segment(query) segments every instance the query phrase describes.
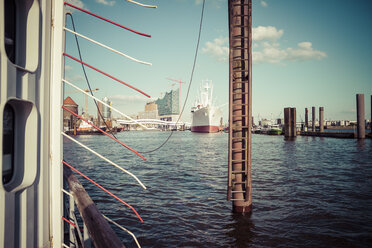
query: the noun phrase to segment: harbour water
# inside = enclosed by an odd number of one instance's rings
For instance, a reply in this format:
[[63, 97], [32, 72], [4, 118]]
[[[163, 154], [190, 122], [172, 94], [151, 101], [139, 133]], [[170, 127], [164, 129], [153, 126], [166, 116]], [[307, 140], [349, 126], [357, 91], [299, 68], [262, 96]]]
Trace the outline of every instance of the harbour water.
[[[142, 247], [372, 247], [372, 140], [340, 139], [312, 137], [298, 137], [294, 140], [284, 140], [283, 136], [253, 135], [252, 141], [253, 195], [253, 212], [251, 216], [234, 215], [231, 211], [231, 202], [226, 202], [227, 166], [227, 133], [203, 134], [187, 132], [175, 132], [169, 142], [161, 149], [153, 153], [145, 154], [148, 160], [144, 161], [105, 136], [77, 136], [78, 140], [111, 159], [138, 176], [149, 189], [144, 190], [130, 177], [66, 139], [64, 146], [64, 159], [130, 204], [134, 206], [144, 220], [141, 224], [131, 210], [80, 177], [87, 190], [102, 212], [133, 232], [137, 237]], [[123, 132], [116, 135], [121, 141], [140, 151], [149, 150], [156, 147], [168, 136], [170, 132]], [[130, 236], [119, 229], [114, 229], [127, 247], [137, 247]]]

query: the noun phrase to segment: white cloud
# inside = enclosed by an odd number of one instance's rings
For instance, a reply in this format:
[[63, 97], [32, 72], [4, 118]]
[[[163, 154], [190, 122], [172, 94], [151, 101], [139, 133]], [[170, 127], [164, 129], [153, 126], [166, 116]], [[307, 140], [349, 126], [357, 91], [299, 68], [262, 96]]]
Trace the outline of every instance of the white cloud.
[[[323, 51], [317, 50], [312, 47], [312, 43], [307, 41], [298, 43], [296, 48], [282, 48], [278, 40], [283, 36], [284, 32], [283, 30], [279, 30], [275, 27], [271, 26], [264, 27], [260, 26], [253, 29], [253, 46], [252, 59], [254, 63], [268, 63], [277, 64], [282, 63], [285, 61], [298, 61], [313, 60], [315, 59], [320, 60], [326, 58], [327, 54]], [[211, 56], [218, 61], [227, 62], [229, 51], [228, 37], [222, 37], [206, 42], [204, 47], [202, 48], [202, 52]]]
[[324, 58], [328, 56], [327, 55], [326, 53], [318, 50], [314, 50], [311, 42], [300, 42], [302, 43], [298, 43], [298, 48], [294, 49], [290, 48], [287, 49], [288, 55], [288, 60], [302, 60], [300, 61], [306, 60], [317, 59], [319, 60]]
[[113, 6], [115, 3], [115, 1], [101, 0], [96, 0], [96, 2], [101, 4], [109, 6]]
[[226, 37], [221, 37], [213, 40], [213, 42], [206, 42], [205, 46], [206, 47], [202, 48], [202, 52], [208, 54], [217, 59], [217, 61], [227, 61], [228, 57], [229, 48], [228, 47], [228, 38]]
[[253, 41], [273, 40], [277, 40], [278, 39], [283, 35], [284, 31], [281, 29], [282, 30], [277, 30], [276, 27], [270, 26], [259, 26], [255, 28], [252, 28], [252, 37]]
[[311, 42], [304, 42], [298, 43], [297, 48], [291, 48], [281, 49], [278, 45], [278, 43], [274, 43], [272, 44], [267, 42], [263, 44], [264, 48], [260, 51], [254, 51], [252, 54], [252, 58], [253, 62], [258, 63], [280, 63], [284, 61], [301, 61], [317, 59], [319, 60], [328, 56], [325, 52], [313, 49]]
[[[80, 8], [83, 8], [87, 10], [87, 9], [83, 2], [81, 1], [83, 0], [68, 0], [65, 2], [67, 2]], [[76, 10], [73, 8], [68, 6], [67, 5], [66, 10], [70, 12], [74, 12]]]
[[260, 3], [262, 7], [267, 7], [268, 5], [266, 1], [262, 0], [261, 1]]

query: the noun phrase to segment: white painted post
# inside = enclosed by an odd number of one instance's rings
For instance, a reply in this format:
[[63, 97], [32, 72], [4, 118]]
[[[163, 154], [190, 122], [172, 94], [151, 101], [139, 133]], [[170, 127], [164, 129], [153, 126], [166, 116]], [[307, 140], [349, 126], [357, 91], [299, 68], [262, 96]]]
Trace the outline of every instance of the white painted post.
[[64, 35], [63, 28], [65, 20], [64, 15], [64, 2], [61, 0], [55, 0], [53, 5], [52, 14], [52, 38], [51, 53], [52, 69], [50, 85], [50, 157], [49, 161], [50, 173], [49, 183], [50, 187], [50, 209], [51, 243], [52, 247], [61, 247], [63, 240], [63, 224], [62, 220], [63, 208], [63, 198], [61, 190], [63, 187], [63, 167], [61, 163], [63, 156], [63, 146], [61, 134], [62, 128], [62, 113], [61, 109], [62, 101], [62, 74], [64, 65], [62, 55], [64, 48]]

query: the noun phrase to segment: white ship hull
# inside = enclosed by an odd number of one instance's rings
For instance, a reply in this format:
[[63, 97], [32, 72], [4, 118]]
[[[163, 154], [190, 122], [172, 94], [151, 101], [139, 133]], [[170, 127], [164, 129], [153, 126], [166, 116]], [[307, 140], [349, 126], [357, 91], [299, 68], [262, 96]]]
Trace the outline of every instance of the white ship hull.
[[194, 132], [200, 132], [207, 133], [218, 132], [220, 129], [220, 123], [222, 115], [222, 113], [220, 109], [215, 107], [202, 107], [204, 108], [195, 109], [192, 113], [192, 118], [191, 131]]

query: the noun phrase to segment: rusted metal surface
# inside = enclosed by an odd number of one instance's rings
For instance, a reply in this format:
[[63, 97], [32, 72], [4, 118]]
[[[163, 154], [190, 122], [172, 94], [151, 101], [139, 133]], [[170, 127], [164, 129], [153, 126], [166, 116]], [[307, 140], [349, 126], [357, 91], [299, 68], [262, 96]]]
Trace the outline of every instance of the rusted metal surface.
[[228, 175], [228, 194], [227, 198], [233, 202], [233, 212], [250, 212], [252, 203], [251, 166], [251, 138], [252, 116], [252, 86], [251, 82], [252, 78], [252, 64], [251, 47], [252, 37], [251, 0], [228, 0], [229, 16], [229, 43], [230, 47], [229, 54], [229, 148]]
[[357, 138], [360, 139], [364, 139], [365, 137], [365, 109], [364, 98], [364, 94], [358, 94], [356, 95], [357, 107]]
[[93, 243], [96, 248], [101, 248], [110, 247], [114, 248], [125, 247], [121, 242], [115, 233], [99, 211], [94, 203], [87, 193], [82, 185], [79, 181], [73, 174], [70, 168], [65, 166], [63, 170], [64, 178], [68, 183], [70, 191], [74, 197], [76, 204], [84, 222], [88, 230], [89, 234], [92, 239]]
[[319, 130], [320, 132], [324, 132], [324, 107], [319, 107]]

